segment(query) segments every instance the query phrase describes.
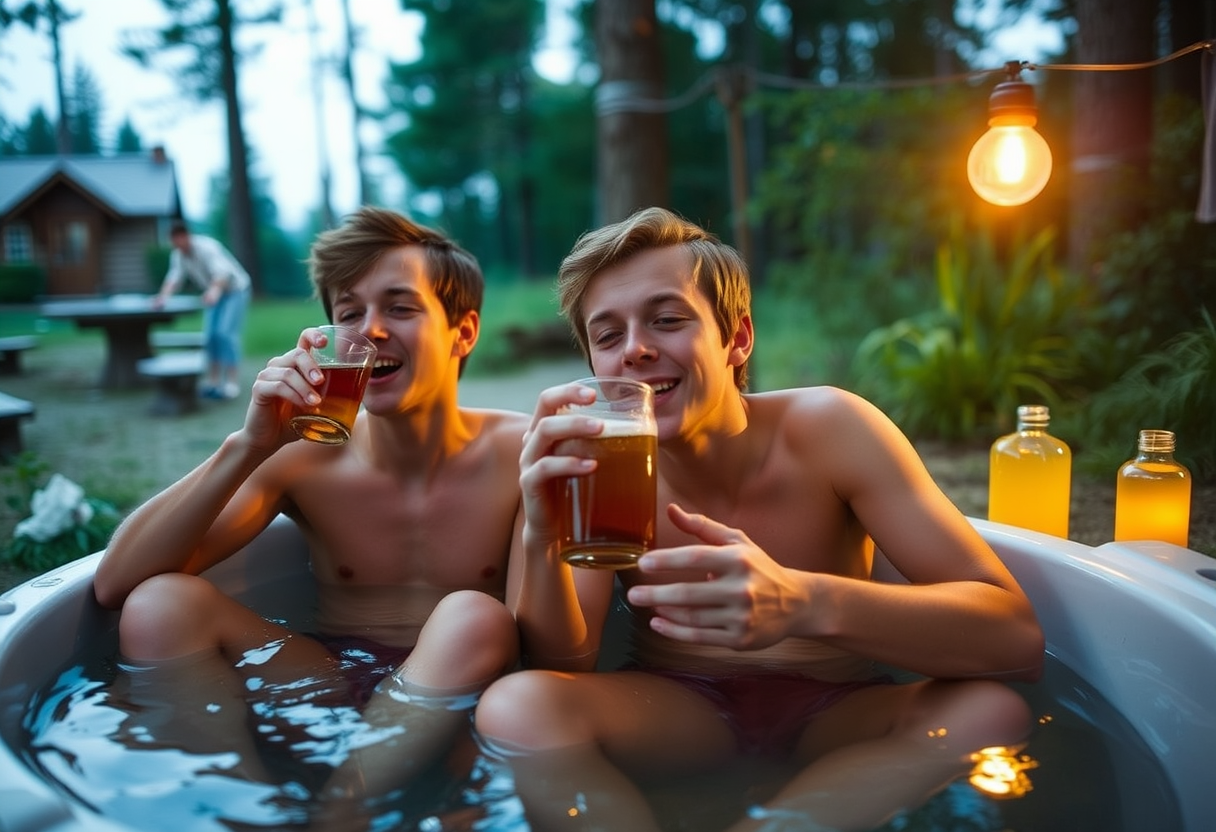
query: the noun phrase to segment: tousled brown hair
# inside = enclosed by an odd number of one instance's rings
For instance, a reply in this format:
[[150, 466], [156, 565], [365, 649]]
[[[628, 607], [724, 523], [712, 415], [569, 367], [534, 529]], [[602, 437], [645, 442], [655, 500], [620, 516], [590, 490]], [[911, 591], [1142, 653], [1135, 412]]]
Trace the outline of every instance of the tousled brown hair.
[[416, 245], [423, 249], [427, 277], [446, 314], [448, 324], [453, 326], [469, 311], [480, 312], [484, 294], [484, 276], [476, 258], [441, 232], [414, 222], [398, 212], [366, 205], [351, 215], [339, 227], [320, 233], [311, 248], [308, 266], [314, 291], [322, 303], [327, 319], [332, 321], [332, 298], [351, 287], [369, 272], [388, 251], [404, 246]]

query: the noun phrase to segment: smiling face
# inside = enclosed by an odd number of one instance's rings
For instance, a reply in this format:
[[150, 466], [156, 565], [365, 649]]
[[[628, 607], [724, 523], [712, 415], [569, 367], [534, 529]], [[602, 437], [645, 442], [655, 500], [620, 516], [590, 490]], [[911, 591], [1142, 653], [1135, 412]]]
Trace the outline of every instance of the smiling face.
[[655, 410], [660, 442], [713, 428], [722, 412], [719, 406], [725, 401], [737, 401], [739, 392], [734, 382], [735, 369], [745, 363], [752, 347], [751, 320], [745, 317], [734, 333], [724, 339], [709, 300], [699, 288], [693, 274], [693, 255], [680, 245], [644, 251], [598, 273], [589, 284], [582, 303], [590, 361], [596, 375], [620, 375], [645, 381], [655, 389]]
[[475, 345], [479, 329], [479, 314], [469, 309], [452, 324], [427, 275], [425, 251], [419, 246], [410, 245], [389, 249], [364, 276], [344, 290], [335, 291], [331, 296], [334, 323], [359, 330], [377, 345], [376, 364], [364, 396], [364, 406], [369, 413], [383, 415], [427, 405], [438, 397], [454, 393], [461, 363]]

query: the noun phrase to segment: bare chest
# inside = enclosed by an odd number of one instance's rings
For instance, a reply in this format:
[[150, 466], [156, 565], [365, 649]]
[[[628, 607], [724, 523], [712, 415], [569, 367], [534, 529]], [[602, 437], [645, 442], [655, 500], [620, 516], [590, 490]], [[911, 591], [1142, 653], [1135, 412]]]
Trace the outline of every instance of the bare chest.
[[431, 586], [445, 589], [478, 588], [498, 594], [505, 583], [507, 559], [518, 498], [515, 479], [488, 475], [464, 476], [454, 471], [427, 482], [404, 482], [382, 473], [364, 473], [321, 487], [302, 484], [293, 489], [292, 499], [310, 537], [318, 579], [329, 584]]
[[835, 492], [829, 477], [803, 461], [774, 455], [746, 477], [727, 477], [717, 482], [697, 482], [678, 491], [660, 482], [658, 546], [686, 545], [697, 541], [672, 526], [662, 509], [671, 501], [688, 511], [702, 514], [730, 528], [741, 530], [771, 558], [785, 567], [855, 576], [867, 574], [869, 563], [867, 537], [850, 508]]

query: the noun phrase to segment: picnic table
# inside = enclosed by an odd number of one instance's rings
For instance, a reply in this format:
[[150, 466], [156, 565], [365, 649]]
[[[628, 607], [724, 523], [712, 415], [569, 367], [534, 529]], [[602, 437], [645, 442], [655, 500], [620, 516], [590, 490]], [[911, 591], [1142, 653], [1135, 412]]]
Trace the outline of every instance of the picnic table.
[[72, 320], [78, 328], [101, 328], [106, 336], [106, 357], [100, 381], [102, 388], [119, 389], [139, 387], [145, 382], [138, 369], [139, 361], [152, 355], [150, 331], [153, 324], [171, 322], [180, 316], [197, 312], [202, 309], [201, 298], [190, 295], [176, 295], [168, 298], [163, 306], [155, 306], [151, 295], [115, 295], [106, 297], [53, 300], [40, 303], [40, 314], [45, 318]]

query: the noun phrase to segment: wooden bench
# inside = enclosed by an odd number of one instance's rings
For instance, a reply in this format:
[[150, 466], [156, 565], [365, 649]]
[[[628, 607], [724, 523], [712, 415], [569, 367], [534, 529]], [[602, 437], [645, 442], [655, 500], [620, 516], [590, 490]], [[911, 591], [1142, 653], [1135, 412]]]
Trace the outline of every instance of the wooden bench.
[[0, 392], [0, 456], [7, 458], [15, 457], [21, 453], [23, 449], [20, 427], [20, 422], [24, 419], [33, 417], [35, 412], [34, 403]]
[[157, 349], [201, 349], [205, 342], [204, 332], [182, 331], [153, 331], [150, 335], [150, 341], [152, 346]]
[[18, 375], [21, 371], [20, 353], [37, 346], [37, 339], [31, 335], [19, 335], [15, 336], [0, 337], [0, 375]]
[[137, 366], [139, 374], [155, 381], [156, 395], [150, 407], [150, 414], [160, 416], [180, 415], [198, 410], [199, 402], [197, 387], [199, 378], [205, 367], [205, 357], [201, 351], [174, 351], [139, 360]]

